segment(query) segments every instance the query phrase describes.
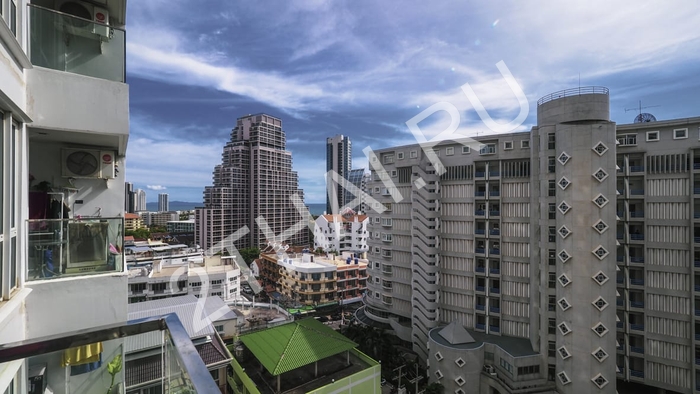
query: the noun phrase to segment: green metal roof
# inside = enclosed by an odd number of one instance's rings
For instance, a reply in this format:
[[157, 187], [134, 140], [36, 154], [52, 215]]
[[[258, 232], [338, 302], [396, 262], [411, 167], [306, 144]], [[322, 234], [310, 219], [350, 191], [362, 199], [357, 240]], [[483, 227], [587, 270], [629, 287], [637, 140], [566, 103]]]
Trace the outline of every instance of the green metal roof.
[[334, 355], [354, 348], [359, 345], [314, 319], [304, 319], [276, 327], [244, 335], [240, 339], [253, 354], [272, 375], [276, 376]]

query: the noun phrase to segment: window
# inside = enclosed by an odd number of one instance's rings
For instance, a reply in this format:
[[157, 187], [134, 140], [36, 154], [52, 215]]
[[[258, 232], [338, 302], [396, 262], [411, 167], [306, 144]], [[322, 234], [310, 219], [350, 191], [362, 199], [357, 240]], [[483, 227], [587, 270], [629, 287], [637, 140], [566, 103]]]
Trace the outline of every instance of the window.
[[212, 375], [213, 380], [218, 381], [219, 377], [219, 370], [217, 369], [213, 369], [215, 370], [210, 371], [211, 377]]
[[548, 242], [556, 242], [556, 228], [552, 226], [551, 225], [548, 229]]
[[683, 139], [688, 138], [688, 129], [686, 128], [682, 129], [674, 129], [673, 138], [676, 139]]
[[550, 156], [549, 158], [548, 156], [548, 173], [555, 173], [556, 165], [555, 158], [554, 156]]
[[528, 140], [522, 140], [521, 143], [521, 149], [529, 149], [530, 147], [530, 141]]
[[554, 203], [549, 203], [548, 206], [548, 219], [552, 220], [556, 219], [556, 204]]
[[397, 159], [399, 160], [403, 160], [404, 158], [404, 153], [402, 152], [398, 152], [397, 155]]
[[391, 175], [389, 176], [393, 177], [397, 177], [398, 173], [397, 170], [391, 170]]
[[222, 280], [212, 280], [211, 283], [211, 285], [218, 285], [222, 284]]
[[504, 150], [512, 150], [513, 148], [513, 141], [505, 141], [504, 144]]
[[409, 158], [413, 159], [417, 158], [417, 151], [414, 150], [409, 152]]
[[390, 164], [394, 162], [394, 155], [392, 154], [388, 154], [383, 157], [383, 163], [386, 164]]
[[555, 357], [556, 353], [556, 342], [552, 341], [549, 341], [548, 344], [548, 356], [551, 357]]
[[618, 135], [617, 137], [618, 145], [621, 146], [633, 146], [637, 145], [637, 135], [635, 134], [624, 134], [622, 135]]
[[548, 286], [551, 290], [552, 289], [556, 288], [556, 273], [554, 272], [548, 272]]
[[220, 333], [224, 331], [224, 325], [215, 325], [215, 328], [217, 332], [221, 332]]
[[449, 156], [454, 155], [454, 147], [449, 147], [445, 148], [445, 155]]
[[[9, 227], [6, 232], [0, 228], [0, 300], [8, 299], [18, 283], [17, 279], [19, 275], [17, 261], [17, 228], [19, 213], [16, 195], [20, 180], [19, 174], [21, 170], [18, 164], [19, 158], [18, 152], [20, 144], [22, 128], [16, 123], [10, 123], [9, 133], [6, 127], [11, 116], [0, 111], [0, 130], [3, 134], [0, 138], [0, 187], [4, 191], [0, 197], [0, 223], [4, 223], [2, 218], [9, 219]], [[7, 276], [3, 276], [1, 272], [5, 272]]]
[[548, 334], [553, 335], [557, 334], [556, 333], [556, 319], [552, 318], [549, 318], [548, 321]]
[[468, 146], [462, 146], [462, 154], [469, 154], [470, 152], [470, 147]]
[[553, 180], [549, 180], [548, 183], [548, 196], [552, 197], [556, 196], [556, 182]]
[[518, 367], [518, 375], [522, 375], [539, 374], [540, 370], [540, 369], [539, 365], [530, 365], [532, 366], [528, 366]]
[[496, 145], [492, 143], [493, 144], [485, 144], [480, 147], [480, 155], [495, 154], [496, 152]]
[[646, 141], [648, 142], [652, 142], [659, 141], [659, 131], [650, 131], [646, 133]]
[[548, 149], [552, 150], [556, 148], [556, 138], [554, 133], [549, 133], [548, 136]]
[[11, 0], [10, 3], [10, 11], [8, 24], [9, 24], [10, 29], [15, 37], [17, 36], [17, 8], [15, 0]]
[[437, 148], [433, 150], [433, 152], [436, 156], [440, 156], [440, 150], [441, 149]]

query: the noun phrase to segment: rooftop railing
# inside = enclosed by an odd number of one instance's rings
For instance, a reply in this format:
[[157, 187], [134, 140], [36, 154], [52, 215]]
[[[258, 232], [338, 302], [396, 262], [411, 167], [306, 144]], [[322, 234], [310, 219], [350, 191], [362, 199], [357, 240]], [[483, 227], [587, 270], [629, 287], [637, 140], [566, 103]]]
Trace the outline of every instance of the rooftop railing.
[[125, 82], [125, 31], [115, 27], [32, 4], [29, 5], [30, 30], [29, 34], [30, 48], [30, 59], [33, 65], [76, 74], [119, 82]]
[[566, 97], [588, 94], [602, 94], [609, 95], [609, 89], [605, 87], [599, 86], [586, 86], [588, 87], [583, 87], [568, 89], [552, 93], [542, 97], [538, 100], [537, 105], [539, 106], [550, 101]]

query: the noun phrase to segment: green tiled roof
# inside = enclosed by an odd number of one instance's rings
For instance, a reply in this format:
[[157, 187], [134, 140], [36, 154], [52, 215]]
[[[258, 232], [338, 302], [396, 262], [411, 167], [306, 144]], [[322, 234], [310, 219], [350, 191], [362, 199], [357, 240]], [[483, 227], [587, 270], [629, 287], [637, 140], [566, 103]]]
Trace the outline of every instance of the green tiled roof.
[[241, 340], [245, 345], [270, 373], [274, 376], [287, 372], [359, 346], [354, 342], [314, 319], [304, 319], [291, 323], [241, 336]]

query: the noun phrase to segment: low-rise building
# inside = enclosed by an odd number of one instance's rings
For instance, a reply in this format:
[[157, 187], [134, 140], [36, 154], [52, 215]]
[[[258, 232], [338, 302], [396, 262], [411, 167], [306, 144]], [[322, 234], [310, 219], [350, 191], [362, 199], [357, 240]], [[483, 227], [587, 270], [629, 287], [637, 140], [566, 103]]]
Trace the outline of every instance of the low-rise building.
[[367, 260], [356, 257], [350, 253], [345, 253], [341, 256], [330, 255], [317, 255], [308, 253], [292, 254], [282, 254], [270, 253], [261, 255], [256, 264], [259, 277], [268, 288], [273, 287], [285, 298], [296, 304], [315, 305], [326, 304], [336, 302], [348, 303], [361, 301], [361, 297], [367, 286]]
[[368, 233], [367, 231], [368, 219], [367, 215], [357, 214], [353, 211], [348, 209], [341, 214], [324, 214], [319, 216], [315, 221], [314, 234], [314, 248], [323, 250], [324, 252], [337, 251], [341, 252], [346, 251], [356, 253], [364, 253], [368, 251], [367, 241]]
[[194, 218], [189, 220], [183, 220], [169, 221], [166, 223], [166, 227], [169, 233], [173, 234], [182, 233], [194, 233], [195, 229], [195, 222]]
[[380, 393], [381, 369], [379, 363], [356, 349], [357, 344], [314, 319], [304, 319], [290, 323], [240, 336], [241, 343], [236, 346], [234, 358], [231, 362], [233, 374], [228, 383], [235, 393], [266, 394], [287, 392], [294, 393]]
[[140, 215], [133, 213], [125, 213], [124, 217], [125, 223], [125, 231], [134, 231], [144, 227], [143, 222]]
[[139, 213], [145, 225], [149, 226], [153, 226], [166, 227], [169, 221], [179, 221], [179, 214], [175, 211], [167, 211], [165, 212], [141, 212]]
[[213, 256], [205, 259], [200, 253], [201, 262], [188, 262], [187, 258], [175, 260], [163, 260], [152, 259], [148, 262], [130, 266], [128, 283], [129, 287], [128, 293], [129, 303], [136, 303], [192, 294], [196, 297], [219, 297], [226, 302], [240, 299], [240, 269], [232, 257]]

